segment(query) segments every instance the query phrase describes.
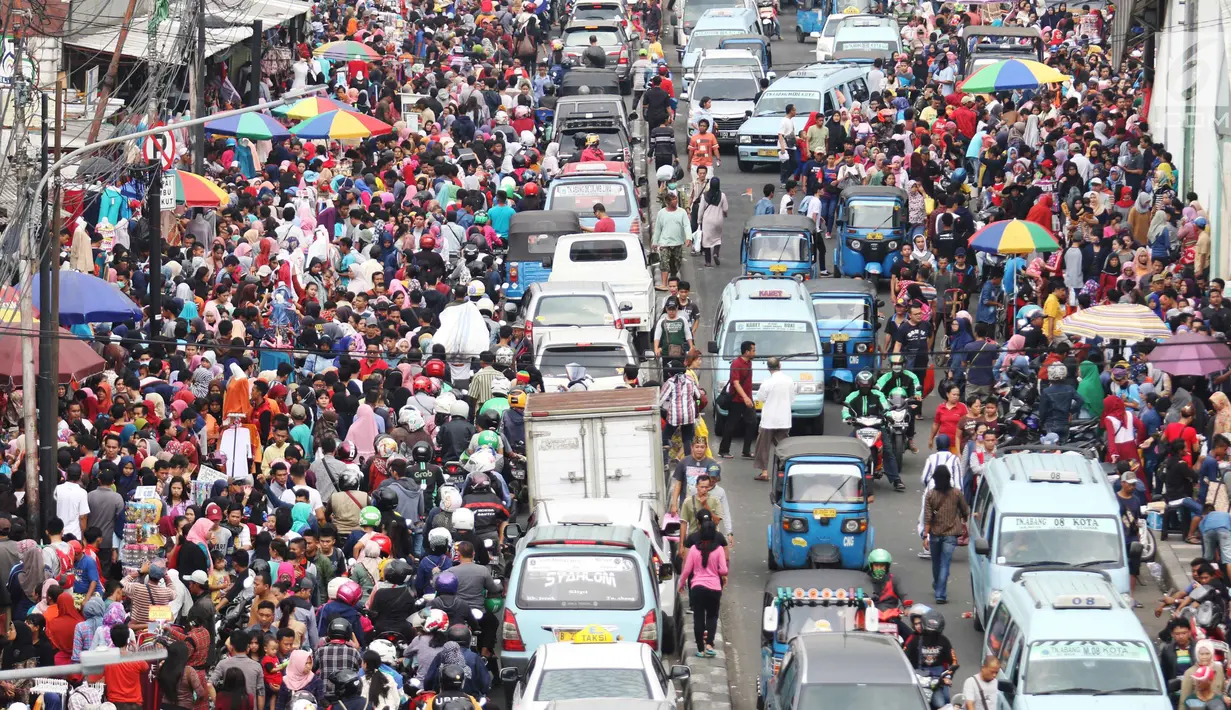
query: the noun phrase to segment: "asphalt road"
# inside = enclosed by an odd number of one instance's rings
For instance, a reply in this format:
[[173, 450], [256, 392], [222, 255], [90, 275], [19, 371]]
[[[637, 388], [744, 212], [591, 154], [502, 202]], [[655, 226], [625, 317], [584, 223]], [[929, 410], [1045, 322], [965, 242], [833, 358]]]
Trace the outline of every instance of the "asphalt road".
[[[730, 499], [736, 541], [729, 584], [722, 601], [722, 616], [733, 700], [736, 710], [755, 709], [760, 653], [761, 592], [769, 574], [766, 564], [766, 533], [770, 519], [767, 483], [754, 481], [752, 461], [737, 458], [720, 460], [723, 468], [722, 484]], [[919, 423], [917, 441], [921, 449], [917, 454], [906, 453], [903, 474], [908, 490], [897, 494], [884, 479], [875, 483], [876, 498], [870, 513], [878, 544], [893, 555], [895, 577], [910, 599], [933, 606], [931, 561], [916, 557], [922, 546], [916, 530], [922, 495], [919, 476], [928, 451], [924, 449], [931, 416]], [[766, 183], [778, 184], [776, 165], [745, 174], [738, 171], [733, 151], [726, 151], [717, 173], [729, 203], [720, 266], [704, 268], [701, 256], [689, 257], [684, 271], [704, 316], [696, 339], [702, 348], [710, 338], [716, 308], [725, 284], [740, 274], [738, 251], [741, 231]], [[959, 681], [978, 668], [982, 636], [962, 613], [973, 610], [966, 548], [959, 548], [952, 565], [947, 606], [939, 607], [947, 619], [946, 633], [956, 649], [961, 667]], [[779, 76], [812, 61], [813, 43], [798, 44], [794, 39], [794, 14], [790, 9], [782, 18], [784, 39], [773, 43], [774, 68]], [[1137, 594], [1147, 608], [1138, 615], [1152, 632], [1162, 625], [1146, 612], [1158, 594], [1154, 587], [1146, 585]], [[827, 434], [844, 435], [849, 429], [841, 423], [840, 407], [828, 401], [825, 411]], [[687, 102], [681, 102], [677, 120], [677, 144], [683, 157], [686, 140]], [[725, 382], [725, 373], [706, 373], [718, 379], [705, 385], [712, 394]], [[935, 410], [939, 400], [934, 395], [925, 403], [924, 412]], [[833, 242], [827, 244], [827, 265], [832, 267]], [[674, 48], [667, 47], [668, 61], [676, 65]], [[679, 67], [673, 65], [673, 74], [679, 75]]]

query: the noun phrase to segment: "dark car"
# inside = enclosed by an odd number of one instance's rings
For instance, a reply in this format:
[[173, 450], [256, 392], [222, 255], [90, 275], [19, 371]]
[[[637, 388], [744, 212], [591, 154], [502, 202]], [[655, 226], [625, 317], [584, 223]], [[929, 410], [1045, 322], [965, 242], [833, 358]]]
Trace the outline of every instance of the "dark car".
[[629, 36], [622, 22], [609, 20], [603, 21], [584, 20], [571, 22], [563, 28], [562, 37], [566, 57], [581, 65], [583, 58], [583, 53], [590, 45], [590, 37], [594, 37], [606, 55], [606, 70], [614, 74], [618, 80], [621, 93], [630, 94], [632, 89], [631, 64], [640, 41]]
[[803, 710], [807, 708], [875, 708], [879, 710], [927, 710], [927, 705], [919, 688], [917, 679], [911, 665], [894, 639], [882, 634], [826, 632], [802, 633], [791, 640], [780, 671], [768, 684], [764, 705], [769, 710]]

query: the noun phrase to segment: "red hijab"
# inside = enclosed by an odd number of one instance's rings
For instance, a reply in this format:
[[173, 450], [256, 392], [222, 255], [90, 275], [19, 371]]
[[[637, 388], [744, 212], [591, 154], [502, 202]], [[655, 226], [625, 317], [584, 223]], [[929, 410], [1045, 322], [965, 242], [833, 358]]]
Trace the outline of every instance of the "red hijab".
[[77, 624], [85, 620], [80, 611], [76, 608], [74, 596], [70, 590], [63, 590], [57, 600], [58, 615], [46, 624], [47, 634], [52, 644], [57, 650], [68, 654], [72, 654], [74, 634]]

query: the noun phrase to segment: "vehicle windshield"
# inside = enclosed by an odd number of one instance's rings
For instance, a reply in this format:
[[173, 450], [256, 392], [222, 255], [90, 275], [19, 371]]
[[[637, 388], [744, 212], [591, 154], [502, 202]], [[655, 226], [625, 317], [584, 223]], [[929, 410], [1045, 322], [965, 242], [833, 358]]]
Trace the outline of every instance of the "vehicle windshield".
[[836, 684], [827, 683], [804, 685], [794, 706], [800, 708], [866, 708], [878, 710], [920, 710], [924, 705], [918, 689], [914, 683], [889, 685], [871, 684]]
[[598, 295], [551, 295], [539, 298], [536, 303], [533, 319], [534, 327], [594, 326], [612, 326], [615, 322], [609, 301], [605, 297]]
[[613, 130], [604, 131], [589, 129], [576, 130], [567, 133], [561, 132], [559, 143], [565, 149], [561, 151], [565, 155], [570, 156], [575, 152], [573, 135], [576, 133], [593, 134], [599, 137], [599, 147], [608, 159], [616, 161], [623, 161], [626, 144], [621, 133]]
[[836, 0], [834, 6], [833, 12], [842, 14], [867, 13], [871, 12], [872, 0]]
[[1027, 664], [1024, 669], [1024, 695], [1054, 694], [1096, 695], [1162, 694], [1157, 678], [1157, 667], [1146, 644], [1134, 641], [1045, 641], [1032, 643], [1029, 647]]
[[818, 92], [806, 91], [766, 91], [761, 97], [757, 103], [754, 115], [760, 116], [785, 114], [787, 104], [794, 104], [797, 114], [804, 116], [819, 110], [822, 95]]
[[686, 46], [686, 53], [693, 53], [703, 49], [717, 49], [723, 38], [729, 36], [741, 33], [737, 30], [704, 30], [706, 31], [695, 32], [689, 36], [688, 42]]
[[745, 67], [755, 73], [759, 73], [761, 69], [761, 61], [750, 54], [745, 57], [734, 56], [720, 57], [707, 57], [703, 63], [698, 66], [698, 73], [709, 70], [716, 67], [728, 68], [733, 67]]
[[652, 698], [644, 669], [589, 669], [569, 668], [542, 671], [534, 700], [540, 702], [603, 698], [636, 699], [648, 700]]
[[574, 20], [609, 20], [622, 18], [623, 14], [618, 6], [600, 6], [596, 7], [586, 6], [577, 9], [570, 18]]
[[836, 606], [818, 607], [802, 606], [791, 606], [780, 616], [779, 631], [785, 631], [785, 639], [791, 639], [803, 633], [815, 631], [839, 631], [856, 629], [855, 617], [856, 607]]
[[[722, 355], [726, 360], [732, 360], [739, 356], [739, 347], [741, 342], [751, 340], [757, 344], [757, 359], [763, 359], [773, 356], [797, 355], [803, 357], [816, 357], [818, 342], [812, 323], [793, 321], [733, 321], [728, 325]], [[772, 309], [775, 304], [771, 301], [762, 304], [768, 309]]]
[[864, 476], [861, 468], [853, 464], [815, 463], [803, 463], [789, 466], [787, 470], [785, 497], [787, 502], [806, 503], [857, 503], [863, 501], [863, 488]]
[[572, 346], [546, 347], [537, 366], [544, 377], [568, 377], [565, 367], [572, 362], [585, 366], [588, 376], [595, 378], [620, 376], [630, 361], [628, 352], [623, 347], [602, 345], [598, 346]]
[[563, 37], [564, 47], [569, 48], [584, 48], [589, 46], [591, 36], [597, 37], [598, 46], [607, 46], [616, 45], [621, 43], [618, 33], [613, 30], [589, 30], [577, 28], [565, 32]]
[[868, 302], [857, 299], [837, 299], [825, 298], [818, 300], [814, 298], [813, 303], [815, 316], [818, 321], [830, 321], [830, 327], [835, 323], [846, 324], [844, 328], [857, 328], [862, 327], [871, 328], [872, 316]]
[[511, 235], [510, 242], [510, 258], [514, 258], [514, 252], [522, 252], [537, 255], [553, 255], [558, 236], [549, 234], [531, 234], [524, 237], [524, 249], [518, 249], [519, 243], [523, 240]]
[[594, 204], [603, 204], [609, 216], [616, 217], [625, 217], [630, 215], [632, 202], [627, 186], [621, 182], [585, 182], [577, 181], [563, 182], [556, 180], [549, 189], [547, 205], [549, 209], [573, 211], [583, 218], [592, 218]]
[[1113, 567], [1121, 566], [1125, 553], [1125, 547], [1120, 535], [1120, 524], [1115, 517], [1037, 516], [1006, 516], [1002, 519], [998, 547], [998, 563], [1016, 567], [1045, 564], [1054, 565]]
[[886, 201], [853, 202], [848, 208], [848, 225], [853, 228], [876, 229], [887, 229], [899, 226], [898, 221], [899, 210], [895, 210], [895, 203]]
[[641, 573], [635, 560], [625, 555], [548, 554], [528, 556], [522, 564], [516, 595], [517, 606], [522, 609], [579, 609], [638, 610], [642, 608], [643, 596]]
[[807, 248], [807, 238], [796, 235], [757, 234], [750, 238], [746, 256], [750, 260], [791, 261], [803, 261], [809, 258]]
[[[759, 82], [750, 76], [744, 77], [712, 78], [704, 77], [697, 80], [691, 93], [698, 97], [709, 97], [716, 100], [727, 101], [755, 101], [759, 86]], [[707, 60], [706, 67], [712, 66]]]
[[690, 27], [694, 26], [704, 12], [709, 9], [722, 8], [731, 6], [731, 0], [687, 0], [683, 12], [683, 20], [686, 26]]

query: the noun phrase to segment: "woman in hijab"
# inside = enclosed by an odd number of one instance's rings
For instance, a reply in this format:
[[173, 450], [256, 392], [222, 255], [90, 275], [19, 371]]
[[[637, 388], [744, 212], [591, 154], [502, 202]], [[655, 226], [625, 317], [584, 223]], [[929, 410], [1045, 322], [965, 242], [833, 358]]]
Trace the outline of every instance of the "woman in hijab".
[[211, 557], [209, 549], [215, 523], [204, 516], [195, 520], [184, 541], [180, 545], [174, 568], [179, 571], [181, 578], [185, 579], [198, 570], [204, 571], [208, 575], [212, 566]]
[[128, 617], [122, 604], [115, 603], [109, 606], [102, 618], [101, 625], [96, 630], [90, 646], [90, 650], [101, 648], [110, 648], [114, 645], [111, 639], [110, 630], [114, 625], [127, 623]]
[[1127, 225], [1135, 243], [1139, 245], [1148, 244], [1148, 234], [1151, 228], [1152, 221], [1153, 203], [1152, 197], [1149, 193], [1143, 192], [1138, 194], [1137, 198], [1128, 214]]
[[1079, 369], [1079, 382], [1077, 390], [1084, 403], [1079, 414], [1083, 418], [1099, 418], [1103, 417], [1104, 401], [1106, 394], [1099, 373], [1098, 366], [1090, 360], [1083, 360]]
[[1221, 663], [1216, 662], [1213, 642], [1209, 639], [1203, 639], [1196, 642], [1192, 659], [1192, 665], [1185, 671], [1181, 681], [1178, 707], [1185, 708], [1187, 700], [1195, 695], [1194, 675], [1202, 675], [1201, 669], [1211, 672], [1213, 676], [1210, 682], [1212, 692], [1218, 697], [1222, 696], [1225, 686], [1225, 673]]
[[1103, 402], [1103, 421], [1107, 436], [1107, 451], [1108, 461], [1128, 461], [1139, 458], [1139, 445], [1145, 438], [1145, 427], [1135, 414], [1129, 413], [1122, 399], [1114, 395], [1108, 395]]
[[723, 231], [723, 225], [728, 212], [728, 204], [726, 196], [721, 189], [719, 177], [712, 177], [709, 181], [708, 189], [705, 193], [699, 212], [698, 221], [702, 230], [701, 247], [706, 266], [711, 266], [711, 255], [716, 266], [721, 264], [719, 255]]
[[1053, 196], [1050, 192], [1041, 195], [1035, 205], [1031, 207], [1027, 215], [1026, 220], [1038, 224], [1046, 229], [1051, 233], [1053, 229]]
[[84, 620], [77, 624], [74, 633], [71, 656], [74, 663], [79, 662], [83, 651], [91, 650], [96, 630], [102, 626], [104, 617], [108, 604], [100, 594], [94, 594], [85, 603], [83, 609]]
[[19, 562], [9, 573], [8, 588], [12, 603], [14, 619], [24, 619], [29, 612], [44, 596], [43, 588], [46, 581], [44, 556], [35, 541], [26, 539], [18, 543]]
[[972, 326], [973, 320], [968, 312], [963, 310], [958, 312], [950, 323], [949, 343], [948, 349], [956, 355], [950, 362], [950, 377], [960, 382], [965, 381], [965, 358], [962, 352], [966, 345], [974, 341]]
[[[44, 633], [40, 633], [37, 641], [29, 624], [22, 620], [18, 620], [13, 623], [13, 632], [3, 652], [2, 670], [21, 670], [39, 667], [49, 667], [55, 664], [54, 651], [48, 643]], [[28, 701], [33, 679], [26, 679], [0, 685], [0, 705], [10, 708], [12, 703]]]
[[1139, 247], [1135, 253], [1133, 264], [1134, 277], [1139, 280], [1151, 274], [1152, 270], [1150, 263], [1149, 253], [1146, 247]]
[[997, 367], [997, 370], [1001, 377], [1007, 377], [1007, 373], [1010, 368], [1019, 367], [1019, 365], [1028, 365], [1028, 360], [1024, 352], [1026, 343], [1024, 336], [1019, 333], [1009, 338], [1002, 351], [1002, 355]]
[[73, 650], [73, 641], [77, 625], [85, 620], [75, 603], [74, 595], [68, 591], [62, 591], [56, 601], [56, 607], [58, 614], [47, 622], [47, 636], [56, 650], [55, 661], [57, 665], [65, 665], [70, 663]]
[[356, 408], [353, 420], [346, 433], [346, 440], [354, 446], [358, 455], [366, 459], [372, 456], [375, 452], [374, 443], [379, 431], [375, 413], [372, 407], [365, 402]]
[[312, 655], [309, 651], [298, 649], [291, 652], [283, 676], [283, 683], [277, 694], [275, 710], [284, 710], [290, 707], [292, 696], [297, 693], [308, 693], [315, 697], [318, 705], [323, 705], [324, 697], [324, 687], [323, 682], [319, 675], [313, 671], [313, 662]]
[[1106, 297], [1108, 291], [1115, 289], [1123, 269], [1121, 263], [1119, 254], [1114, 251], [1108, 255], [1103, 267], [1099, 274], [1099, 282], [1097, 294], [1099, 302]]

